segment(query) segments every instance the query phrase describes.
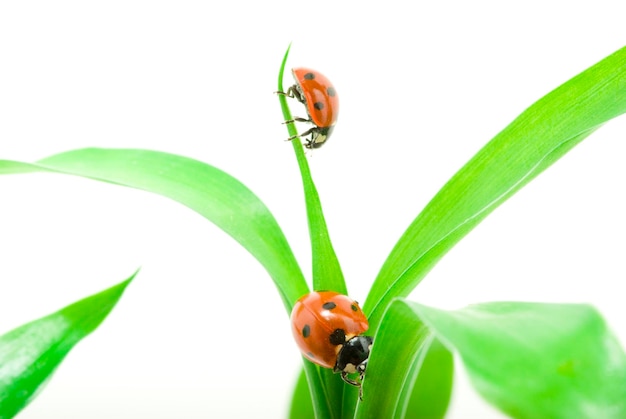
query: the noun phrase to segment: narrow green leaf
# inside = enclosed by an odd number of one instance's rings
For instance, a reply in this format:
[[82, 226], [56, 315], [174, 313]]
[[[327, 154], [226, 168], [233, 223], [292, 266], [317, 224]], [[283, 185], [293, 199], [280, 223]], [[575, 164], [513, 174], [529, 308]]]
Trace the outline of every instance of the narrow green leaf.
[[371, 329], [376, 330], [385, 309], [395, 297], [408, 295], [441, 257], [498, 206], [605, 122], [626, 112], [626, 48], [622, 48], [549, 93], [526, 110], [476, 154], [439, 192], [418, 216], [397, 243], [379, 273], [363, 308], [369, 315]]
[[[325, 221], [318, 192], [312, 178], [309, 166], [300, 139], [297, 137], [291, 140], [301, 174], [304, 190], [312, 252], [313, 284], [313, 290], [332, 290], [344, 294], [348, 294], [342, 271], [331, 241]], [[278, 97], [285, 120], [293, 120], [285, 95], [279, 94]], [[289, 52], [288, 48], [281, 64], [278, 81], [278, 92], [284, 92], [283, 83], [284, 71]], [[288, 132], [290, 136], [298, 135], [294, 124], [287, 124]]]
[[196, 160], [166, 153], [146, 150], [89, 148], [71, 151], [52, 156], [33, 164], [0, 160], [0, 173], [19, 173], [41, 171], [55, 172], [75, 175], [149, 191], [172, 199], [199, 213], [215, 224], [240, 243], [264, 266], [274, 281], [289, 313], [296, 299], [309, 291], [305, 280], [285, 237], [275, 219], [260, 199], [236, 179], [216, 168]]
[[107, 316], [119, 300], [128, 284], [133, 280], [135, 274], [122, 283], [70, 305], [57, 312], [24, 325], [0, 336], [0, 419], [8, 419], [13, 417], [29, 403], [41, 389], [71, 349], [82, 339], [96, 329]]
[[[318, 192], [312, 178], [306, 157], [300, 139], [297, 137], [292, 140], [292, 144], [300, 170], [303, 184], [312, 255], [313, 285], [313, 290], [332, 290], [347, 295], [347, 288], [339, 262], [331, 242], [325, 221]], [[313, 395], [314, 409], [318, 417], [341, 417], [341, 412], [344, 384], [342, 380], [330, 370], [312, 366], [308, 361], [304, 361], [310, 389]], [[285, 120], [293, 120], [285, 95], [278, 94], [278, 98]], [[278, 85], [278, 92], [284, 92], [283, 81], [285, 67], [289, 52], [289, 47], [285, 54], [279, 70]], [[297, 135], [295, 125], [291, 122], [287, 126], [290, 137]], [[316, 374], [315, 378], [312, 374]]]
[[458, 351], [477, 390], [490, 402], [514, 418], [626, 418], [626, 355], [598, 312], [592, 306], [575, 304], [551, 304], [500, 302], [475, 305], [456, 311], [444, 311], [409, 302], [407, 306], [441, 339]]
[[306, 375], [303, 370], [299, 375], [295, 387], [291, 402], [289, 417], [292, 419], [312, 419], [316, 418], [313, 408], [312, 400]]

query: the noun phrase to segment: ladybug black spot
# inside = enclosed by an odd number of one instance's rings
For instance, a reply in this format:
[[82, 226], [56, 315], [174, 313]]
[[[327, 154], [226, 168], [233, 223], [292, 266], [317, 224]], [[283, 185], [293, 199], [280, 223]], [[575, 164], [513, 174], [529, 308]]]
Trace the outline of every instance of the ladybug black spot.
[[331, 310], [335, 308], [336, 308], [336, 304], [332, 302], [326, 302], [328, 303], [324, 303], [322, 307], [326, 310]]
[[337, 329], [329, 336], [329, 340], [332, 345], [341, 345], [345, 344], [346, 340], [345, 331], [342, 329]]
[[302, 335], [305, 339], [306, 338], [310, 336], [310, 327], [309, 325], [305, 325], [302, 330]]
[[336, 96], [336, 92], [333, 86], [327, 88], [327, 94], [332, 97]]
[[304, 79], [307, 80], [313, 80], [315, 78], [315, 74], [310, 72], [305, 74], [304, 75]]
[[324, 108], [324, 104], [321, 102], [315, 102], [314, 105], [313, 105], [316, 110], [322, 110]]
[[354, 304], [352, 304], [351, 307], [352, 310], [356, 312], [357, 310], [358, 312], [358, 307]]

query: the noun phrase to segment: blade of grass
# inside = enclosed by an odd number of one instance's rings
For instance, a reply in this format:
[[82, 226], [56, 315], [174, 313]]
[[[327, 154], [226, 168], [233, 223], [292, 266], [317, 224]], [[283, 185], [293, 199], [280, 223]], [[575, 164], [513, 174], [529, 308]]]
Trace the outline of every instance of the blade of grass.
[[[344, 294], [348, 294], [342, 271], [331, 241], [325, 221], [318, 192], [311, 176], [310, 169], [300, 139], [297, 137], [292, 140], [292, 144], [301, 174], [304, 189], [312, 252], [313, 284], [313, 290], [332, 290]], [[292, 114], [287, 104], [286, 95], [278, 95], [284, 119], [293, 120]], [[285, 54], [279, 71], [278, 84], [278, 92], [284, 92], [283, 85], [284, 70], [289, 53], [289, 47]], [[291, 123], [287, 125], [289, 137], [297, 135], [295, 124]]]
[[52, 374], [72, 348], [81, 340], [96, 329], [107, 316], [120, 299], [125, 289], [135, 276], [134, 273], [130, 278], [108, 289], [72, 304], [52, 314], [16, 328], [0, 337], [0, 418], [5, 419], [12, 418], [30, 402], [49, 380]]
[[[299, 136], [292, 139], [292, 144], [300, 171], [303, 184], [311, 244], [312, 258], [313, 290], [332, 290], [347, 295], [347, 288], [339, 262], [331, 242], [325, 221], [318, 192], [312, 178], [306, 157]], [[330, 370], [312, 366], [308, 361], [304, 361], [310, 388], [313, 394], [314, 407], [317, 417], [341, 417], [341, 409], [343, 396], [344, 384], [340, 378]], [[287, 122], [293, 119], [285, 95], [277, 94], [284, 118]], [[288, 48], [284, 56], [279, 70], [278, 83], [278, 92], [284, 92], [283, 85], [284, 71], [290, 48]], [[290, 138], [297, 135], [295, 125], [291, 123], [287, 125]], [[327, 402], [331, 411], [323, 415], [319, 411], [325, 407]], [[318, 377], [310, 376], [316, 372]]]
[[43, 171], [75, 175], [148, 191], [167, 197], [184, 205], [204, 216], [236, 240], [254, 256], [266, 269], [274, 281], [289, 314], [296, 299], [309, 291], [301, 271], [285, 237], [273, 216], [259, 198], [236, 179], [216, 168], [197, 160], [166, 153], [146, 150], [89, 148], [71, 151], [52, 156], [33, 164], [0, 160], [0, 174]]
[[407, 301], [407, 305], [441, 339], [458, 351], [475, 387], [487, 400], [513, 417], [520, 418], [548, 417], [553, 418], [626, 418], [626, 355], [598, 312], [591, 306], [579, 304], [553, 304], [498, 302], [475, 305], [457, 311], [443, 311]]
[[412, 223], [399, 240], [381, 269], [364, 305], [364, 309], [369, 315], [371, 329], [376, 330], [386, 307], [395, 297], [408, 295], [438, 261], [447, 252], [498, 206], [603, 124], [613, 118], [626, 112], [626, 48], [622, 48], [552, 91], [530, 107], [495, 137], [449, 180]]

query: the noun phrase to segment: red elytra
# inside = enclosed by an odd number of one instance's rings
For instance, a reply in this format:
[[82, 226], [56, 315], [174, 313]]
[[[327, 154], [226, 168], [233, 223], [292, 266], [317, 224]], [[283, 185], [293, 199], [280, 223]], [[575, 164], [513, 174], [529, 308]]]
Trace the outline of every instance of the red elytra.
[[368, 329], [369, 325], [366, 317], [356, 301], [344, 295], [329, 291], [321, 291], [308, 294], [300, 298], [295, 305], [291, 314], [292, 331], [294, 338], [304, 357], [314, 363], [326, 368], [335, 369], [338, 359], [338, 355], [345, 343], [354, 337], [360, 335]]
[[296, 83], [288, 89], [286, 93], [278, 92], [294, 98], [305, 105], [309, 119], [296, 117], [288, 123], [296, 121], [314, 123], [314, 127], [298, 135], [288, 138], [291, 140], [297, 137], [305, 137], [311, 135], [306, 140], [305, 147], [310, 148], [319, 148], [324, 144], [330, 136], [333, 130], [338, 117], [339, 105], [338, 97], [334, 88], [326, 76], [317, 71], [307, 68], [302, 67], [291, 69]]
[[333, 126], [337, 120], [339, 108], [339, 103], [337, 94], [332, 84], [327, 77], [318, 71], [307, 68], [301, 67], [292, 69], [293, 76], [300, 87], [300, 91], [305, 100], [307, 111], [313, 123], [320, 128], [327, 128]]

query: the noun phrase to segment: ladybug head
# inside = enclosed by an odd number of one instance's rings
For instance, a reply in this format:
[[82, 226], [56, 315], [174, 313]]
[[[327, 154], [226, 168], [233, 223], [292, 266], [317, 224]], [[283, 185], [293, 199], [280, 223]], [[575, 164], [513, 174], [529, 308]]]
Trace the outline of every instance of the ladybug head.
[[328, 127], [315, 127], [310, 130], [309, 129], [311, 137], [306, 141], [305, 147], [309, 149], [313, 149], [320, 148], [327, 141], [331, 134], [335, 126], [330, 126]]
[[344, 374], [359, 373], [363, 375], [369, 356], [371, 347], [373, 342], [373, 338], [368, 336], [356, 336], [345, 342], [338, 354], [336, 363], [334, 367], [334, 372], [336, 373], [341, 372], [343, 377]]

